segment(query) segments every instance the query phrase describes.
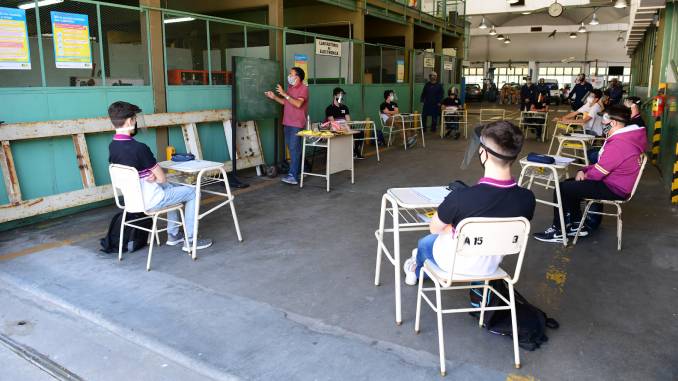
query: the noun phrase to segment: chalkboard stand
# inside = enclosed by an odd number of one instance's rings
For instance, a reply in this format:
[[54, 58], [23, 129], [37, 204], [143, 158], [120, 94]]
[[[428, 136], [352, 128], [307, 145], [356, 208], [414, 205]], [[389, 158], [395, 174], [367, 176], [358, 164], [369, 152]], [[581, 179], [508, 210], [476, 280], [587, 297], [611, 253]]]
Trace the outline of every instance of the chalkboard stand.
[[[232, 103], [231, 138], [232, 143], [230, 155], [232, 163], [232, 173], [227, 174], [229, 183], [230, 186], [236, 188], [244, 188], [249, 187], [249, 185], [240, 181], [237, 177], [237, 167], [236, 163], [237, 155], [237, 132], [238, 120], [236, 120], [237, 100], [237, 92], [238, 86], [233, 85], [232, 88]], [[234, 56], [233, 59], [233, 78], [236, 78], [236, 61]]]

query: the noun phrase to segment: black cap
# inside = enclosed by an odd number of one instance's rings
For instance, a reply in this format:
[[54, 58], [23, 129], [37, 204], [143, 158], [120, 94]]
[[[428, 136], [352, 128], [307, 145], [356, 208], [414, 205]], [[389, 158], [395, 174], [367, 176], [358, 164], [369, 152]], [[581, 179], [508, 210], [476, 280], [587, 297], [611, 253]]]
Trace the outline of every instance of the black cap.
[[142, 111], [142, 109], [135, 105], [127, 102], [121, 101], [117, 101], [110, 105], [108, 109], [108, 113], [112, 123], [116, 128], [122, 127], [127, 119], [133, 117]]
[[626, 124], [629, 122], [631, 115], [630, 109], [622, 105], [612, 105], [605, 109], [605, 110], [598, 113], [599, 116], [604, 116], [606, 113], [610, 119]]

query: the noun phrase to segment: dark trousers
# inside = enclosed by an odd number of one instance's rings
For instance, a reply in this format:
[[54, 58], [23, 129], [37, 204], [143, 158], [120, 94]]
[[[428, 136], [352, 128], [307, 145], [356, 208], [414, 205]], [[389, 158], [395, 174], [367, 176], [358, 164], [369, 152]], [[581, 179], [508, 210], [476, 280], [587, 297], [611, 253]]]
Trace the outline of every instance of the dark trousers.
[[[577, 181], [573, 179], [569, 179], [560, 183], [560, 189], [563, 211], [565, 218], [566, 225], [570, 223], [574, 223], [578, 224], [581, 218], [582, 211], [581, 206], [583, 199], [588, 198], [593, 199], [616, 200], [621, 200], [624, 198], [613, 193], [602, 181], [587, 180]], [[559, 214], [557, 208], [554, 208], [553, 224], [559, 227], [560, 223]], [[554, 190], [553, 198], [554, 203], [558, 201]]]
[[439, 118], [440, 114], [440, 111], [428, 110], [425, 106], [421, 116], [422, 120], [423, 128], [427, 130], [427, 117], [430, 116], [432, 121], [431, 120], [431, 125], [430, 130], [435, 131], [438, 125]]
[[532, 102], [525, 102], [524, 99], [521, 103], [520, 107], [520, 111], [530, 111], [531, 103]]

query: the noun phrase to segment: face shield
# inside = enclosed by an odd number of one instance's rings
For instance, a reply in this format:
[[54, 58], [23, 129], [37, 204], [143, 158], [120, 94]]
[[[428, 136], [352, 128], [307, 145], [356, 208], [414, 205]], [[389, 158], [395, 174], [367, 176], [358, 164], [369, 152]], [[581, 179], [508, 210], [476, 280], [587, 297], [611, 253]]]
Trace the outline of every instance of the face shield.
[[131, 117], [132, 119], [132, 125], [127, 127], [116, 128], [115, 131], [122, 133], [122, 132], [131, 134], [129, 136], [135, 136], [140, 131], [144, 131], [144, 134], [147, 130], [147, 125], [144, 114], [140, 112]]
[[391, 96], [391, 101], [394, 102], [398, 100], [397, 94], [394, 91], [392, 94], [391, 92], [390, 98]]
[[345, 103], [345, 99], [346, 95], [344, 92], [342, 92], [336, 95], [335, 94], [335, 99], [339, 105]]
[[515, 156], [509, 156], [498, 153], [485, 145], [483, 141], [482, 135], [482, 131], [485, 126], [483, 125], [479, 125], [474, 128], [474, 132], [468, 140], [468, 143], [464, 158], [460, 166], [460, 168], [464, 170], [468, 168], [475, 157], [478, 156], [479, 148], [481, 147], [489, 154], [501, 159], [509, 161], [513, 161], [517, 159], [517, 155]]

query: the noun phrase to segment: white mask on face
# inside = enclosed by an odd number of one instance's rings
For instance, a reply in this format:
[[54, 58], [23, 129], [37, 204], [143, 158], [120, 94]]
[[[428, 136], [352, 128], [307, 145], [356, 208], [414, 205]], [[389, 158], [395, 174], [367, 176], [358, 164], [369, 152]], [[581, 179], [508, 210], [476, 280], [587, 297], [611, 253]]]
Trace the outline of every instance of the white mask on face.
[[343, 96], [344, 95], [340, 94], [335, 97], [335, 98], [338, 104], [341, 104], [343, 100]]
[[296, 78], [292, 75], [288, 75], [287, 79], [289, 84], [293, 86], [296, 82]]
[[596, 99], [592, 96], [590, 96], [587, 98], [587, 102], [590, 104], [593, 104], [595, 100]]

